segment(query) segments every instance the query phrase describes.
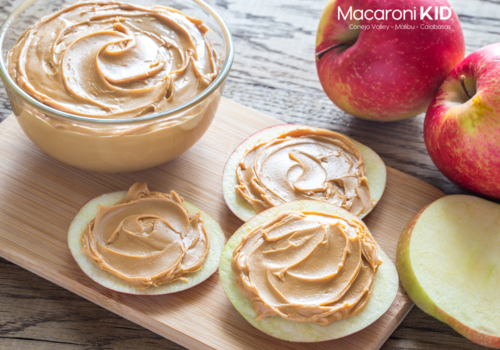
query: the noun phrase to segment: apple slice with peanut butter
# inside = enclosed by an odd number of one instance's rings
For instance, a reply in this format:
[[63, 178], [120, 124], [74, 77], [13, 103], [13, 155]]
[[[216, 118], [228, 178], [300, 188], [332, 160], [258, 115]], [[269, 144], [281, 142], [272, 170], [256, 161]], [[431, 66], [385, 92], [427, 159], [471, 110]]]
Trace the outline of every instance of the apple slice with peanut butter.
[[272, 336], [289, 341], [304, 342], [316, 342], [340, 338], [361, 330], [375, 321], [388, 310], [396, 296], [398, 288], [398, 276], [395, 266], [378, 245], [365, 224], [349, 211], [323, 201], [303, 200], [283, 204], [266, 210], [256, 215], [235, 232], [224, 247], [220, 262], [219, 273], [225, 292], [235, 308], [256, 328]]
[[386, 169], [382, 160], [373, 150], [339, 133], [309, 126], [288, 124], [271, 127], [260, 131], [250, 137], [238, 146], [228, 161], [224, 170], [223, 185], [224, 198], [230, 209], [241, 219], [245, 221], [262, 211], [272, 207], [297, 200], [315, 200], [336, 205], [349, 211], [355, 215], [362, 217], [369, 213], [381, 197], [385, 187]]
[[70, 227], [68, 237], [70, 249], [75, 259], [85, 273], [98, 283], [113, 290], [132, 294], [165, 294], [180, 291], [196, 285], [209, 277], [216, 271], [220, 255], [225, 242], [224, 234], [213, 218], [182, 199], [174, 190], [167, 193], [150, 191], [145, 183], [136, 183], [127, 191], [105, 194], [90, 201], [77, 214]]

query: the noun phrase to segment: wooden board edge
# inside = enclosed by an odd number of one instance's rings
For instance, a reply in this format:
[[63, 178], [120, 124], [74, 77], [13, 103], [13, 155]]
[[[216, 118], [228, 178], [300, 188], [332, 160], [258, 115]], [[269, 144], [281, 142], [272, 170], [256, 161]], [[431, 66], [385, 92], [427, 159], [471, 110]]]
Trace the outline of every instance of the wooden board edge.
[[390, 337], [398, 327], [411, 310], [415, 304], [407, 297], [405, 292], [405, 296], [407, 299], [407, 301], [403, 303], [402, 307], [400, 308], [398, 312], [394, 317], [391, 323], [387, 325], [386, 330], [383, 334], [380, 335], [378, 341], [373, 345], [372, 350], [379, 350], [383, 345]]
[[404, 177], [408, 177], [415, 181], [419, 182], [422, 185], [428, 188], [430, 191], [435, 192], [436, 197], [437, 196], [435, 200], [436, 200], [442, 197], [446, 196], [446, 195], [443, 191], [432, 185], [411, 175], [405, 173], [399, 170], [392, 167], [386, 165], [387, 173], [391, 173], [393, 175]]

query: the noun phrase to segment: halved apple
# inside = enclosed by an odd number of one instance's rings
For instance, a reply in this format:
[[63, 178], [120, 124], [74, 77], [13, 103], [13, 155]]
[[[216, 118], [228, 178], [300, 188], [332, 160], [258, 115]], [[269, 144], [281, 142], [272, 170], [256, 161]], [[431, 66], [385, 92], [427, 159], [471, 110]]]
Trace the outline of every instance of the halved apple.
[[395, 267], [388, 256], [378, 246], [380, 257], [383, 263], [379, 266], [375, 276], [373, 291], [368, 303], [362, 311], [348, 318], [325, 325], [309, 322], [297, 322], [286, 319], [280, 316], [269, 316], [260, 320], [255, 320], [256, 314], [248, 298], [242, 295], [236, 284], [236, 278], [232, 270], [231, 261], [234, 249], [247, 234], [259, 226], [272, 220], [282, 213], [287, 212], [315, 212], [333, 215], [361, 223], [361, 220], [346, 210], [331, 204], [317, 201], [306, 200], [292, 202], [268, 209], [255, 216], [238, 229], [228, 241], [222, 253], [220, 262], [219, 273], [224, 290], [226, 294], [234, 306], [248, 322], [258, 329], [276, 338], [297, 342], [314, 342], [325, 341], [340, 338], [356, 332], [366, 327], [375, 321], [387, 311], [396, 297], [398, 286], [398, 275]]
[[120, 191], [102, 195], [91, 200], [84, 205], [75, 217], [70, 226], [68, 234], [68, 242], [71, 253], [82, 270], [86, 274], [93, 280], [103, 286], [112, 290], [129, 294], [148, 295], [154, 295], [167, 294], [181, 291], [194, 286], [202, 282], [211, 276], [217, 270], [219, 263], [219, 259], [225, 243], [225, 237], [218, 223], [210, 216], [193, 205], [188, 202], [184, 201], [184, 204], [190, 213], [195, 213], [202, 212], [201, 217], [210, 242], [210, 249], [206, 259], [200, 270], [194, 272], [188, 276], [188, 281], [184, 282], [180, 280], [158, 286], [145, 289], [141, 289], [100, 268], [82, 251], [83, 247], [81, 236], [88, 223], [92, 221], [96, 216], [98, 211], [98, 206], [110, 206], [116, 204], [125, 197], [127, 191]]
[[[313, 130], [325, 130], [305, 125], [291, 124], [271, 126], [252, 135], [240, 144], [235, 150], [228, 160], [225, 167], [223, 175], [223, 192], [226, 203], [233, 213], [243, 221], [247, 221], [258, 213], [245, 199], [236, 193], [235, 188], [238, 184], [236, 170], [240, 161], [247, 150], [252, 148], [256, 144], [271, 140], [289, 131], [301, 128], [305, 128]], [[386, 182], [386, 168], [384, 163], [380, 157], [370, 148], [352, 139], [350, 139], [358, 148], [363, 158], [370, 192], [370, 196], [374, 205], [379, 201], [384, 191]], [[368, 212], [359, 216], [364, 217]]]
[[424, 208], [409, 221], [400, 237], [397, 250], [397, 268], [404, 288], [415, 304], [425, 312], [452, 327], [458, 332], [472, 341], [487, 347], [500, 348], [500, 205], [476, 197], [465, 195], [451, 195], [439, 199]]

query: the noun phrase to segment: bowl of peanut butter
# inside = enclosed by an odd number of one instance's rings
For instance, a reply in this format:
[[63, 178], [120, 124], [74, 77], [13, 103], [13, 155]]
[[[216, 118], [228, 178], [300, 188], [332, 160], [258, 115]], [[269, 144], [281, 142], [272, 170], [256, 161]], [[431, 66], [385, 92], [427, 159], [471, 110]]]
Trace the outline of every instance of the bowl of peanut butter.
[[199, 140], [213, 121], [234, 56], [234, 50], [230, 32], [218, 14], [201, 0], [134, 0], [125, 2], [113, 1], [69, 1], [29, 0], [13, 11], [0, 28], [0, 73], [14, 113], [23, 131], [33, 143], [50, 156], [68, 165], [87, 170], [103, 172], [126, 172], [142, 170], [162, 164], [182, 154]]

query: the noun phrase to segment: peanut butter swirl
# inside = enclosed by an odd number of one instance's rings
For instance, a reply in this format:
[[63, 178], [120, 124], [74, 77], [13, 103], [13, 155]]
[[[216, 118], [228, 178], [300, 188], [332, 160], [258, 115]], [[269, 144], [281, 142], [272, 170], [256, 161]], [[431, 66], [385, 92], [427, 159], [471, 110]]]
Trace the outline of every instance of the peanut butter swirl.
[[238, 183], [236, 192], [252, 205], [257, 212], [288, 202], [306, 199], [324, 201], [346, 209], [355, 215], [359, 215], [369, 211], [373, 208], [366, 176], [364, 163], [360, 151], [349, 139], [342, 135], [334, 132], [319, 129], [299, 127], [295, 130], [287, 132], [274, 139], [256, 145], [245, 153], [236, 171]]
[[180, 280], [187, 281], [187, 276], [201, 268], [207, 256], [210, 247], [209, 240], [204, 228], [200, 213], [190, 214], [184, 205], [182, 199], [173, 191], [168, 194], [150, 192], [145, 183], [136, 183], [129, 190], [125, 198], [117, 204], [109, 207], [100, 207], [96, 218], [88, 224], [82, 235], [83, 252], [101, 268], [140, 288], [146, 288]]
[[259, 320], [268, 316], [277, 315], [292, 321], [301, 322], [313, 322], [324, 325], [355, 315], [364, 309], [368, 302], [373, 289], [375, 273], [382, 262], [379, 257], [377, 245], [362, 223], [320, 213], [308, 212], [288, 212], [280, 215], [270, 222], [259, 226], [247, 235], [234, 250], [232, 261], [232, 269], [236, 277], [236, 283], [241, 293], [250, 300]]
[[115, 118], [134, 117], [167, 110], [189, 101], [205, 89], [219, 73], [219, 62], [215, 50], [206, 35], [208, 29], [202, 21], [189, 17], [174, 9], [158, 6], [151, 7], [128, 4], [114, 1], [92, 1], [77, 3], [41, 19], [24, 33], [9, 54], [8, 66], [10, 75], [22, 89], [39, 101], [58, 110], [84, 116], [102, 118]]

